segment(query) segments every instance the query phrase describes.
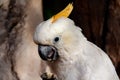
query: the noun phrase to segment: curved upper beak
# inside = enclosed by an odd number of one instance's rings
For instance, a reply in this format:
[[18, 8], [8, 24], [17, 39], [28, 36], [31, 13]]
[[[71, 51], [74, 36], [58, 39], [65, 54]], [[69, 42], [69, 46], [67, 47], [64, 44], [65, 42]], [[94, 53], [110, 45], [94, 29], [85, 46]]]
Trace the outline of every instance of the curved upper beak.
[[59, 56], [58, 53], [57, 49], [53, 46], [45, 45], [38, 45], [38, 50], [40, 57], [44, 60], [49, 61], [53, 61], [57, 60]]

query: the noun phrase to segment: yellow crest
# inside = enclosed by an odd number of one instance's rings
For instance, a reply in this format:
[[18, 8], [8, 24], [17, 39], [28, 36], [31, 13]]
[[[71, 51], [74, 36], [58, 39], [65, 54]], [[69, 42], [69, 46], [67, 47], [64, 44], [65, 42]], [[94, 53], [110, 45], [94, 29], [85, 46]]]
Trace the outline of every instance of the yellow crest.
[[64, 10], [63, 8], [63, 10], [52, 17], [52, 24], [54, 22], [61, 17], [68, 17], [72, 11], [73, 9], [73, 4], [71, 3], [70, 2]]

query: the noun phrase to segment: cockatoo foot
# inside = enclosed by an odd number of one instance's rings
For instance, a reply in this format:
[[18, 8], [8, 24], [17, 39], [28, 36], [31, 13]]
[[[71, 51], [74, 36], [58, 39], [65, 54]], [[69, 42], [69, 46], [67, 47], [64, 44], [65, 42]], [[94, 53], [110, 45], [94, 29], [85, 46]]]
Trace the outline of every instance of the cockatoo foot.
[[54, 74], [50, 73], [43, 73], [41, 76], [42, 80], [57, 80], [56, 76]]

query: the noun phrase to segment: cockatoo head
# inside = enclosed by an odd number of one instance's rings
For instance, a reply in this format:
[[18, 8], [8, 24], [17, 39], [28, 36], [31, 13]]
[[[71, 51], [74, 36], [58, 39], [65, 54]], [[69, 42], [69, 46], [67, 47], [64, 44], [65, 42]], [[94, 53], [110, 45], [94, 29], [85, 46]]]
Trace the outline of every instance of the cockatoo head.
[[37, 26], [34, 36], [34, 40], [38, 45], [38, 49], [40, 57], [44, 60], [54, 61], [55, 60], [59, 58], [57, 57], [61, 57], [61, 58], [67, 55], [69, 55], [72, 53], [68, 52], [75, 49], [75, 47], [79, 47], [77, 45], [80, 40], [81, 42], [84, 38], [84, 37], [81, 32], [81, 29], [76, 26], [75, 25], [73, 21], [73, 20], [70, 19], [65, 17], [59, 17], [58, 19], [53, 22], [53, 18], [51, 18], [48, 20], [43, 22]]
[[82, 44], [83, 40], [84, 42], [85, 37], [82, 35], [81, 30], [81, 29], [76, 26], [75, 25], [73, 21], [71, 19], [62, 17], [60, 18], [53, 23], [52, 24], [52, 19], [50, 19], [46, 21], [43, 22], [37, 26], [34, 36], [34, 40], [38, 45], [38, 50], [40, 55], [42, 59], [46, 60], [50, 60], [51, 61], [55, 60], [59, 57], [65, 57], [63, 56], [68, 55], [72, 54], [68, 51], [74, 51], [77, 47], [81, 46], [78, 44]]

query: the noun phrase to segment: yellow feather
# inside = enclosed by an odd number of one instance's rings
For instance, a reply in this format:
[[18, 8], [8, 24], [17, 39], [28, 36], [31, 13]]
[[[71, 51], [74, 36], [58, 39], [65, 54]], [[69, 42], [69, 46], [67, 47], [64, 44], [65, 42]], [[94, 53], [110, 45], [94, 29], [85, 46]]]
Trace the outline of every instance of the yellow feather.
[[73, 4], [71, 3], [70, 2], [64, 10], [63, 8], [63, 10], [52, 17], [52, 24], [54, 22], [61, 17], [68, 17], [72, 11], [73, 9]]

